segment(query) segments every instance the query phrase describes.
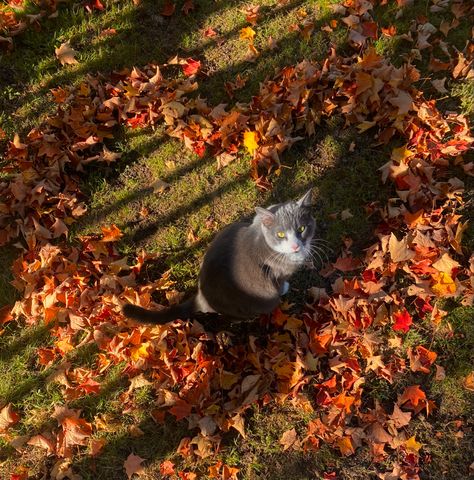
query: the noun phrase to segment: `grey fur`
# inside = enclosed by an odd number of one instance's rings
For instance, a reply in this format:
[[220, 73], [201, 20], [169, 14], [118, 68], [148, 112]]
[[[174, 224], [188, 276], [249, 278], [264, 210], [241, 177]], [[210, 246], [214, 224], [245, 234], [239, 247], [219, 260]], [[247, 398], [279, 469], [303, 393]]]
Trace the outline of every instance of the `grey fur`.
[[[164, 323], [179, 318], [189, 318], [194, 312], [219, 313], [227, 317], [242, 319], [249, 319], [263, 313], [269, 313], [277, 307], [280, 301], [280, 296], [287, 291], [289, 278], [309, 257], [310, 245], [315, 229], [315, 222], [310, 213], [311, 199], [311, 189], [304, 196], [297, 200], [271, 206], [265, 209], [257, 206], [255, 217], [251, 223], [235, 223], [228, 226], [218, 234], [205, 254], [200, 270], [198, 292], [194, 297], [180, 305], [160, 311], [152, 311], [131, 305], [125, 305], [124, 310], [125, 315], [140, 321], [151, 323]], [[286, 234], [284, 239], [278, 238], [278, 231]], [[299, 232], [298, 227], [305, 227], [303, 232]]]

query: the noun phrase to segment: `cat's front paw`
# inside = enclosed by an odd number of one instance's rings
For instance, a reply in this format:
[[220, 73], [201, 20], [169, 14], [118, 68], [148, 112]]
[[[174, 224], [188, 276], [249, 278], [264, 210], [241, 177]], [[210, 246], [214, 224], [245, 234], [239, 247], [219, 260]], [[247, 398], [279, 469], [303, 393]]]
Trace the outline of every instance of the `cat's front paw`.
[[289, 290], [289, 282], [285, 281], [281, 287], [280, 291], [280, 295], [285, 295]]

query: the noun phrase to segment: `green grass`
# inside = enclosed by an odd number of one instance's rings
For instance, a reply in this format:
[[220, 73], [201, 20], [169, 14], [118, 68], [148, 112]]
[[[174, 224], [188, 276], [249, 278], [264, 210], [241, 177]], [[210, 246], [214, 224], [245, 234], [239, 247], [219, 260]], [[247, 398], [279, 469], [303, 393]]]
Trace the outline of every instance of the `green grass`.
[[[255, 205], [265, 205], [295, 197], [312, 184], [315, 193], [318, 234], [333, 245], [322, 260], [335, 259], [345, 236], [352, 236], [357, 253], [366, 247], [376, 219], [366, 219], [364, 207], [369, 202], [386, 200], [391, 188], [380, 185], [378, 167], [385, 163], [391, 149], [371, 146], [370, 139], [332, 119], [312, 138], [296, 144], [284, 156], [280, 175], [275, 177], [272, 192], [258, 192], [248, 174], [249, 157], [242, 153], [227, 168], [219, 170], [213, 157], [198, 158], [160, 128], [121, 131], [112, 148], [123, 153], [120, 161], [108, 167], [98, 167], [84, 176], [82, 187], [88, 198], [89, 213], [73, 227], [71, 237], [100, 232], [100, 227], [115, 222], [125, 234], [119, 246], [122, 253], [131, 254], [142, 248], [161, 254], [163, 270], [169, 268], [180, 292], [195, 289], [200, 259], [215, 233], [227, 224], [252, 214]], [[255, 63], [246, 61], [246, 42], [239, 39], [239, 30], [247, 24], [241, 11], [246, 2], [201, 0], [187, 18], [179, 13], [168, 19], [159, 16], [163, 3], [144, 0], [136, 7], [132, 1], [108, 1], [106, 12], [88, 15], [80, 5], [59, 8], [58, 17], [41, 21], [41, 31], [29, 30], [15, 39], [14, 52], [0, 55], [0, 125], [10, 137], [17, 131], [24, 135], [55, 109], [48, 89], [79, 84], [87, 73], [104, 73], [153, 61], [163, 63], [176, 54], [200, 59], [205, 67], [205, 76], [198, 79], [202, 96], [208, 98], [210, 104], [248, 102], [258, 91], [259, 83], [280, 68], [306, 58], [323, 59], [332, 43], [343, 49], [347, 30], [339, 25], [330, 35], [319, 30], [332, 18], [328, 1], [293, 1], [281, 6], [267, 0], [260, 2], [262, 16], [256, 26], [256, 47], [261, 53]], [[421, 420], [411, 427], [432, 457], [431, 464], [422, 465], [428, 478], [461, 478], [474, 457], [472, 435], [467, 428], [464, 440], [457, 436], [452, 423], [460, 419], [472, 429], [473, 406], [472, 393], [462, 387], [462, 380], [474, 363], [473, 310], [457, 307], [446, 320], [452, 327], [453, 337], [440, 332], [428, 339], [418, 331], [412, 331], [405, 337], [405, 346], [425, 344], [441, 352], [440, 363], [445, 366], [447, 378], [439, 383], [430, 377], [424, 384], [440, 405], [435, 420]], [[86, 479], [124, 479], [123, 462], [131, 452], [146, 458], [149, 478], [158, 478], [161, 460], [173, 457], [181, 436], [190, 435], [184, 422], [175, 422], [169, 417], [163, 426], [155, 424], [148, 415], [153, 396], [148, 386], [134, 392], [137, 410], [122, 416], [120, 396], [128, 389], [119, 366], [111, 371], [98, 395], [88, 395], [72, 402], [71, 407], [82, 409], [87, 419], [99, 415], [106, 417], [111, 428], [97, 434], [108, 442], [102, 454], [94, 460], [79, 454], [73, 459], [74, 470]], [[322, 478], [324, 472], [337, 471], [347, 480], [377, 478], [367, 450], [362, 447], [354, 457], [342, 458], [326, 444], [317, 453], [282, 452], [278, 443], [283, 432], [294, 427], [301, 433], [309, 414], [286, 407], [272, 407], [247, 413], [247, 439], [231, 434], [225, 437], [221, 459], [240, 468], [244, 479], [293, 479]], [[0, 400], [12, 403], [23, 417], [12, 433], [40, 432], [49, 421], [54, 404], [63, 402], [60, 384], [44, 382], [55, 366], [43, 370], [36, 364], [36, 348], [53, 344], [47, 328], [8, 324], [0, 338]], [[400, 32], [407, 29], [412, 18], [427, 14], [437, 27], [444, 16], [428, 14], [426, 2], [416, 2], [395, 22], [395, 2], [375, 12], [384, 26], [395, 24]], [[292, 301], [304, 302], [306, 288], [312, 285], [325, 286], [327, 281], [315, 270], [302, 273], [295, 279]], [[412, 45], [403, 41], [381, 38], [375, 42], [376, 49], [399, 64]], [[465, 113], [472, 115], [473, 82], [448, 82], [448, 87]], [[394, 399], [404, 383], [393, 384], [371, 379], [367, 390], [382, 403]], [[29, 467], [32, 477], [51, 467], [48, 458], [29, 446], [20, 463]], [[304, 41], [288, 27], [298, 21], [298, 11], [303, 8], [315, 22], [315, 30], [309, 41]], [[0, 477], [18, 467], [19, 457], [5, 439], [0, 439]], [[67, 40], [78, 52], [79, 65], [60, 67], [53, 50]], [[11, 305], [17, 297], [8, 268], [0, 272], [0, 305]], [[85, 348], [68, 357], [73, 367], [92, 365], [98, 352]], [[448, 40], [462, 49], [470, 26], [464, 18], [459, 27], [449, 32]], [[230, 99], [222, 85], [235, 79], [237, 74], [248, 78], [247, 84]], [[4, 265], [11, 263], [18, 253], [13, 247], [1, 248], [0, 259]], [[158, 178], [171, 184], [163, 193], [154, 193], [151, 187]], [[425, 51], [419, 66], [423, 79], [431, 74], [426, 70], [430, 52]], [[216, 29], [223, 43], [201, 35], [208, 26]], [[130, 425], [138, 426], [145, 434], [135, 438], [130, 432]], [[270, 51], [267, 42], [271, 35], [279, 47]], [[116, 36], [100, 35], [107, 28], [116, 28]], [[340, 212], [349, 209], [353, 217], [342, 221]]]

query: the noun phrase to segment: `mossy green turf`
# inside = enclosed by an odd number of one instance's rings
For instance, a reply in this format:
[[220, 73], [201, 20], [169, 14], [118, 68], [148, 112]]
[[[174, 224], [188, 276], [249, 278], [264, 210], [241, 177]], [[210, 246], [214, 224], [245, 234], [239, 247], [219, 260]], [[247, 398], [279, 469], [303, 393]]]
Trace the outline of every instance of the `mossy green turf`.
[[[297, 143], [283, 157], [283, 166], [271, 192], [259, 193], [248, 175], [250, 158], [242, 152], [228, 167], [219, 170], [213, 157], [197, 158], [179, 142], [166, 136], [162, 127], [122, 131], [109, 147], [122, 153], [121, 161], [108, 167], [100, 166], [83, 176], [83, 189], [89, 197], [87, 215], [72, 228], [71, 241], [83, 234], [100, 233], [100, 227], [115, 222], [125, 234], [120, 244], [121, 253], [132, 255], [140, 249], [160, 253], [159, 267], [146, 273], [153, 278], [169, 268], [180, 291], [191, 291], [195, 286], [199, 260], [216, 231], [232, 221], [251, 215], [254, 207], [294, 197], [310, 185], [314, 186], [318, 223], [322, 237], [332, 245], [315, 264], [337, 255], [343, 236], [351, 236], [357, 252], [367, 247], [374, 220], [366, 218], [364, 206], [371, 201], [385, 201], [391, 190], [380, 183], [378, 168], [388, 159], [390, 148], [371, 147], [369, 134], [362, 136], [342, 125], [339, 119], [331, 119], [313, 138]], [[279, 68], [306, 58], [323, 59], [331, 42], [344, 49], [346, 31], [341, 24], [332, 33], [324, 35], [320, 30], [332, 17], [328, 1], [296, 1], [280, 6], [268, 0], [260, 2], [262, 15], [256, 26], [255, 46], [262, 54], [252, 63], [246, 61], [246, 42], [239, 39], [239, 30], [247, 24], [242, 10], [246, 2], [200, 0], [189, 17], [181, 14], [178, 1], [176, 14], [168, 19], [159, 15], [164, 3], [144, 0], [136, 7], [132, 1], [108, 1], [104, 12], [86, 13], [80, 3], [60, 8], [58, 18], [41, 21], [41, 31], [30, 30], [15, 38], [14, 52], [0, 57], [0, 125], [10, 136], [17, 131], [24, 135], [55, 109], [49, 88], [79, 84], [87, 73], [101, 73], [154, 61], [163, 63], [175, 54], [201, 59], [205, 76], [198, 79], [201, 93], [211, 104], [245, 102], [258, 92], [259, 83]], [[414, 376], [403, 381], [421, 382], [440, 408], [427, 422], [423, 416], [408, 428], [424, 445], [422, 452], [431, 454], [431, 462], [422, 466], [428, 478], [460, 478], [474, 458], [472, 435], [457, 437], [452, 421], [462, 419], [467, 423], [474, 413], [472, 393], [463, 388], [461, 381], [474, 363], [473, 310], [452, 305], [449, 318], [454, 336], [432, 334], [428, 328], [410, 332], [406, 344], [423, 344], [440, 351], [440, 363], [446, 367], [446, 379], [438, 383], [432, 377]], [[137, 410], [122, 416], [120, 397], [127, 387], [118, 367], [110, 372], [100, 393], [70, 402], [74, 408], [81, 408], [89, 421], [100, 414], [111, 427], [96, 434], [108, 441], [103, 453], [95, 459], [79, 454], [73, 460], [74, 469], [86, 479], [124, 479], [123, 462], [131, 452], [145, 458], [150, 478], [157, 478], [162, 459], [176, 460], [175, 451], [181, 436], [188, 434], [185, 422], [176, 423], [169, 416], [164, 425], [156, 425], [149, 416], [153, 394], [147, 386], [136, 391]], [[241, 469], [241, 479], [298, 479], [321, 478], [324, 471], [338, 471], [341, 479], [374, 479], [376, 471], [367, 448], [360, 448], [354, 457], [342, 458], [326, 444], [317, 453], [282, 452], [278, 442], [283, 432], [294, 427], [302, 434], [311, 414], [286, 407], [275, 406], [262, 409], [254, 408], [247, 416], [247, 438], [226, 433], [221, 460]], [[36, 434], [52, 424], [50, 417], [55, 405], [63, 403], [59, 383], [45, 381], [59, 365], [41, 371], [36, 364], [36, 348], [53, 344], [47, 328], [8, 324], [0, 337], [0, 398], [21, 412], [21, 421], [13, 429], [13, 434]], [[21, 458], [4, 439], [0, 443], [0, 477], [21, 464], [29, 467], [33, 475], [52, 465], [39, 449], [30, 448]], [[426, 2], [415, 2], [401, 19], [394, 21], [394, 7], [384, 7], [375, 13], [385, 27], [393, 23], [402, 32], [414, 16], [426, 14], [437, 27], [443, 16], [426, 13]], [[447, 83], [454, 96], [449, 105], [472, 115], [472, 82]], [[290, 301], [303, 302], [307, 286], [326, 284], [315, 269], [297, 276]], [[382, 403], [393, 401], [402, 386], [368, 378], [368, 392]], [[309, 41], [304, 41], [288, 27], [299, 21], [301, 8], [316, 16], [315, 30]], [[375, 47], [398, 64], [411, 45], [388, 39], [378, 39]], [[67, 40], [78, 53], [79, 65], [60, 67], [53, 50]], [[10, 285], [11, 275], [4, 268], [0, 274], [0, 305], [12, 304], [18, 296]], [[85, 348], [65, 358], [74, 366], [92, 366], [96, 360], [97, 350]], [[460, 26], [448, 34], [448, 41], [462, 49], [469, 27], [463, 19]], [[248, 82], [231, 100], [224, 91], [224, 82], [234, 80], [238, 73]], [[4, 266], [12, 262], [17, 253], [13, 246], [0, 250], [0, 260]], [[162, 192], [154, 193], [151, 185], [161, 179], [171, 186]], [[433, 78], [427, 70], [429, 52], [423, 52], [422, 78]], [[218, 39], [205, 38], [202, 33], [209, 26], [218, 31]], [[428, 81], [422, 80], [428, 96], [437, 96]], [[145, 435], [134, 437], [130, 426], [138, 426]], [[347, 209], [353, 216], [343, 221], [338, 214]], [[267, 42], [269, 35], [279, 45], [272, 51]], [[100, 33], [111, 27], [117, 34], [106, 37]], [[208, 461], [204, 461], [198, 470], [205, 474]], [[193, 470], [192, 461], [183, 466]]]

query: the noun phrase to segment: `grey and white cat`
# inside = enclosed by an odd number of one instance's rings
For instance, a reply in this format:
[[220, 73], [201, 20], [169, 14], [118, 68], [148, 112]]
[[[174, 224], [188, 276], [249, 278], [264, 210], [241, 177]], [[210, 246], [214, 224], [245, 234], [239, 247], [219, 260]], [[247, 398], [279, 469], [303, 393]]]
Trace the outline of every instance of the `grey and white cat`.
[[181, 304], [159, 311], [146, 309], [127, 303], [123, 308], [123, 313], [128, 317], [142, 322], [162, 324], [177, 319], [187, 319], [196, 313], [219, 313], [229, 318], [242, 319], [250, 319], [260, 314], [269, 313], [279, 305], [281, 295], [286, 294], [289, 288], [288, 278], [310, 257], [311, 241], [315, 231], [315, 222], [311, 215], [311, 189], [304, 196], [297, 200], [273, 205], [267, 208], [256, 207], [256, 215], [251, 223], [233, 223], [220, 232], [212, 242], [204, 257], [200, 270], [197, 294]]

